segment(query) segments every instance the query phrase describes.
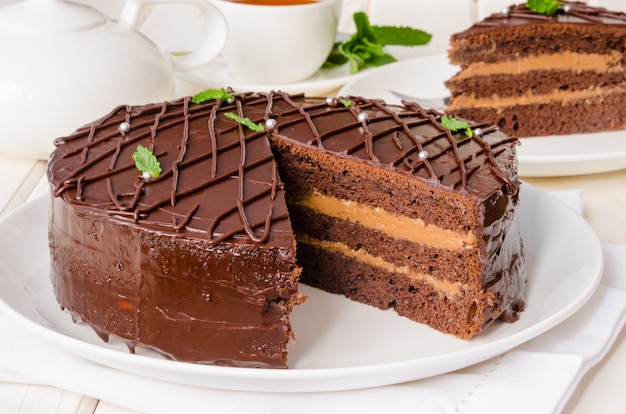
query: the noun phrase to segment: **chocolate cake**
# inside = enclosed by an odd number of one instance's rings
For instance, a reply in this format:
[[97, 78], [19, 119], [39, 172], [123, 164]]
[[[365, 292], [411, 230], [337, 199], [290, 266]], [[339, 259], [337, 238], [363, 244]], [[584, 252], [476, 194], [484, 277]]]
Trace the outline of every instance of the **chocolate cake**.
[[553, 16], [532, 11], [524, 4], [513, 5], [484, 19], [466, 30], [451, 36], [450, 62], [460, 66], [460, 71], [445, 83], [451, 92], [451, 103], [445, 111], [460, 117], [496, 124], [505, 133], [520, 137], [574, 134], [626, 128], [626, 14], [580, 3], [564, 1]]
[[[441, 124], [443, 114], [408, 103], [399, 107], [358, 97], [319, 98], [275, 92], [235, 94], [195, 104], [190, 98], [144, 106], [119, 106], [106, 116], [55, 142], [56, 148], [49, 161], [48, 175], [53, 191], [50, 220], [51, 276], [58, 302], [77, 318], [93, 326], [105, 340], [111, 334], [125, 339], [131, 350], [140, 345], [176, 360], [247, 367], [286, 367], [286, 344], [293, 335], [288, 317], [293, 307], [304, 300], [297, 288], [297, 280], [384, 309], [393, 308], [401, 315], [462, 338], [471, 338], [498, 318], [512, 322], [524, 308], [524, 257], [516, 216], [519, 190], [515, 154], [517, 141], [484, 122], [456, 133]], [[132, 161], [140, 145], [148, 149], [163, 171], [142, 175]]]

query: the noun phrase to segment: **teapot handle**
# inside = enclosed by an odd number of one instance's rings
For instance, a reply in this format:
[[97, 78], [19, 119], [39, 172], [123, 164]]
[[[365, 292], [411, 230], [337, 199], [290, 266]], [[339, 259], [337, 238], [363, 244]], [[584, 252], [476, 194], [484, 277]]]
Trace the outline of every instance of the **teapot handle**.
[[118, 24], [121, 28], [128, 29], [138, 29], [145, 20], [154, 5], [163, 4], [188, 4], [198, 8], [204, 17], [205, 39], [197, 49], [188, 53], [176, 56], [170, 55], [171, 60], [175, 71], [186, 71], [207, 64], [219, 54], [225, 45], [227, 37], [227, 24], [224, 17], [217, 7], [205, 0], [126, 0], [124, 6], [120, 15]]

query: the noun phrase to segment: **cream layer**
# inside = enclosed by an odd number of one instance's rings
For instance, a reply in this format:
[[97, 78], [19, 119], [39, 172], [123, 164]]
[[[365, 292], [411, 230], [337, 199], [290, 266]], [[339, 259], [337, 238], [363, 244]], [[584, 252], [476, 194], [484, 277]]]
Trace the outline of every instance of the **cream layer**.
[[492, 63], [479, 62], [471, 63], [463, 70], [456, 75], [454, 79], [464, 79], [472, 77], [493, 75], [498, 74], [512, 75], [539, 70], [565, 70], [570, 71], [574, 69], [576, 72], [587, 71], [603, 72], [612, 71], [619, 71], [623, 70], [619, 64], [622, 58], [621, 54], [615, 51], [610, 54], [594, 54], [576, 53], [568, 51], [564, 52], [546, 55], [534, 55], [515, 60]]
[[626, 92], [626, 87], [618, 87], [614, 88], [598, 88], [574, 91], [566, 91], [555, 89], [552, 93], [537, 95], [533, 94], [531, 90], [527, 91], [524, 95], [509, 96], [501, 97], [494, 95], [488, 98], [476, 98], [473, 96], [459, 96], [454, 98], [454, 103], [445, 109], [448, 111], [454, 111], [461, 108], [495, 108], [521, 105], [542, 104], [550, 103], [555, 101], [562, 102], [567, 102], [603, 96], [614, 93], [622, 93]]
[[395, 238], [423, 244], [427, 246], [451, 250], [457, 250], [477, 245], [475, 235], [470, 231], [464, 234], [441, 228], [437, 226], [425, 224], [422, 220], [411, 218], [390, 213], [381, 208], [375, 208], [349, 200], [344, 200], [314, 192], [297, 203], [302, 206], [325, 215], [343, 220], [382, 232]]
[[445, 294], [449, 298], [453, 297], [464, 291], [470, 290], [469, 286], [458, 282], [454, 283], [449, 281], [437, 279], [428, 274], [414, 271], [407, 266], [399, 266], [386, 261], [382, 258], [371, 255], [362, 249], [354, 250], [343, 243], [334, 241], [324, 241], [313, 238], [307, 235], [301, 235], [297, 237], [297, 243], [304, 243], [333, 253], [337, 253], [391, 273], [401, 274], [415, 281], [423, 282], [431, 286], [441, 294]]

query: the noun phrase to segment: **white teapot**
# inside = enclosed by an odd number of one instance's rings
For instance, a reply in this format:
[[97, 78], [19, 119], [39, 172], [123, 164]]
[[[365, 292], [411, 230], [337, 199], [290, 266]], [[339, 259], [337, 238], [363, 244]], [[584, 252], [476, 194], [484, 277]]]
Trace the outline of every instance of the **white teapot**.
[[206, 30], [206, 38], [199, 48], [182, 56], [173, 56], [165, 53], [137, 29], [155, 4], [172, 2], [172, 0], [126, 0], [118, 21], [113, 21], [92, 8], [58, 0], [24, 0], [0, 6], [0, 153], [9, 155], [46, 160], [53, 149], [53, 142], [56, 137], [69, 134], [79, 127], [105, 115], [119, 104], [142, 104], [172, 99], [174, 92], [174, 72], [186, 70], [203, 65], [218, 55], [226, 40], [227, 31], [225, 19], [216, 8], [204, 0], [181, 0], [177, 2], [196, 7], [203, 14]]

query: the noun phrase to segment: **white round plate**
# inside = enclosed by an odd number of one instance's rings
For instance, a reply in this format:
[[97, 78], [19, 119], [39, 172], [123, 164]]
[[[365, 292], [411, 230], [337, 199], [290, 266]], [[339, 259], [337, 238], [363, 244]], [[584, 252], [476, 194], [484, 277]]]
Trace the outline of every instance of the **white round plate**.
[[[546, 177], [567, 176], [608, 172], [626, 168], [626, 130], [609, 132], [526, 138], [522, 139], [518, 150], [519, 174], [523, 177]], [[364, 74], [360, 77], [345, 84], [339, 91], [340, 96], [354, 95], [383, 99], [389, 103], [400, 103], [401, 99], [390, 91], [422, 99], [442, 99], [450, 94], [443, 83], [458, 71], [458, 67], [451, 65], [445, 55], [434, 55], [409, 59], [390, 64]]]
[[299, 343], [290, 347], [289, 359], [290, 369], [284, 370], [237, 368], [191, 364], [167, 360], [147, 351], [132, 356], [120, 340], [105, 344], [86, 324], [74, 324], [70, 315], [60, 309], [54, 298], [48, 275], [47, 212], [49, 203], [47, 197], [39, 198], [15, 210], [0, 221], [0, 310], [34, 332], [69, 351], [104, 365], [147, 377], [204, 387], [250, 391], [308, 392], [364, 388], [399, 383], [450, 372], [494, 357], [550, 329], [574, 313], [590, 298], [601, 278], [603, 263], [601, 245], [589, 225], [572, 210], [545, 192], [524, 183], [522, 190], [520, 212], [521, 227], [526, 248], [528, 279], [527, 309], [518, 322], [511, 324], [496, 322], [484, 333], [468, 341], [461, 340], [400, 317], [392, 311], [383, 311], [302, 285], [309, 299], [295, 310], [292, 319]]
[[322, 68], [305, 80], [298, 82], [279, 84], [260, 84], [247, 82], [236, 78], [232, 75], [223, 59], [218, 58], [206, 66], [186, 72], [181, 72], [176, 75], [181, 79], [193, 85], [199, 90], [231, 87], [238, 92], [256, 91], [265, 92], [276, 90], [294, 94], [299, 93], [305, 93], [311, 96], [325, 96], [330, 93], [334, 94], [337, 90], [347, 82], [356, 78], [360, 75], [368, 72], [367, 70], [354, 74], [350, 74], [350, 65], [346, 64], [332, 68]]

